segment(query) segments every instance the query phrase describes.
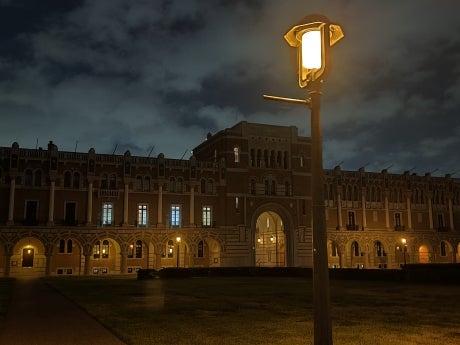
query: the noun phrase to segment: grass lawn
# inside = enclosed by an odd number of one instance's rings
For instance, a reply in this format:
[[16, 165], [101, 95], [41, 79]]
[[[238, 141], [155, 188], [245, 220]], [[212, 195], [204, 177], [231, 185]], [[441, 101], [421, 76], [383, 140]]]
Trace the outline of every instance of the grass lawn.
[[[137, 281], [134, 277], [110, 277], [106, 278], [62, 277], [57, 279], [47, 278], [48, 282], [83, 307], [129, 344], [170, 344], [199, 345], [269, 344], [280, 345], [312, 344], [312, 283], [311, 279], [254, 277], [175, 279], [161, 279]], [[385, 282], [331, 281], [332, 310], [334, 343], [343, 345], [354, 344], [395, 345], [431, 344], [456, 345], [460, 343], [460, 290], [458, 286], [421, 285]]]

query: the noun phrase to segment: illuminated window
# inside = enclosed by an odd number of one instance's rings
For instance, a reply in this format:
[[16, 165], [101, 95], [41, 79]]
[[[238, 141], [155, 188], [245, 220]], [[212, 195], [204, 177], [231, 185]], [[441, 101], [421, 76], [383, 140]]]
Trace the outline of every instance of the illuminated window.
[[113, 207], [112, 203], [103, 203], [102, 208], [102, 224], [105, 225], [112, 225], [113, 217]]
[[147, 226], [148, 222], [148, 205], [146, 204], [140, 204], [138, 205], [137, 224], [139, 226]]
[[179, 205], [171, 205], [171, 226], [175, 227], [179, 227], [180, 226], [181, 218], [181, 206]]
[[212, 225], [212, 221], [211, 208], [210, 206], [203, 206], [202, 209], [202, 220], [203, 226], [210, 226]]
[[109, 256], [109, 242], [108, 240], [104, 240], [102, 243], [102, 251], [101, 249], [102, 254], [102, 258], [108, 258]]
[[239, 149], [238, 147], [234, 147], [234, 162], [237, 163], [240, 161], [240, 156], [239, 156], [240, 154]]
[[101, 247], [100, 245], [100, 241], [96, 241], [96, 242], [93, 247], [93, 258], [96, 258], [94, 259], [100, 258], [100, 251]]
[[174, 256], [174, 242], [171, 240], [169, 240], [166, 247], [166, 254], [168, 258], [173, 258]]

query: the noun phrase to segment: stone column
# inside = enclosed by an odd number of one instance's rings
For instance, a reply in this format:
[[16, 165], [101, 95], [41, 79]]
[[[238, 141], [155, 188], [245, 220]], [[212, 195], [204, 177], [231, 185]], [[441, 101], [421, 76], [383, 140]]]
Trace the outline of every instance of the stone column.
[[195, 225], [194, 212], [194, 207], [195, 209], [194, 202], [194, 187], [192, 184], [190, 187], [190, 226], [194, 227], [193, 226]]
[[428, 209], [429, 225], [429, 229], [432, 230], [433, 228], [433, 220], [432, 203], [432, 196], [430, 193], [427, 198], [428, 204]]
[[389, 207], [389, 199], [388, 201], [389, 191], [387, 190], [385, 190], [384, 195], [385, 217], [385, 225], [388, 230], [390, 227]]
[[121, 256], [120, 271], [121, 274], [126, 274], [127, 272], [127, 250], [125, 245], [124, 244], [121, 248], [120, 255]]
[[448, 199], [449, 221], [449, 229], [450, 231], [454, 231], [454, 223], [453, 210], [452, 199], [450, 196]]
[[162, 226], [163, 222], [162, 215], [162, 206], [163, 192], [163, 188], [162, 184], [159, 184], [158, 189], [158, 208], [157, 212], [158, 220], [158, 226]]
[[343, 226], [342, 216], [341, 195], [341, 187], [338, 187], [337, 190], [337, 214], [338, 230], [340, 230]]
[[407, 192], [406, 195], [406, 207], [408, 223], [408, 229], [411, 230], [412, 228], [412, 222], [411, 207], [410, 192]]
[[85, 245], [83, 249], [83, 254], [85, 258], [84, 273], [84, 275], [91, 275], [91, 258], [93, 249], [91, 245]]
[[92, 214], [93, 190], [93, 183], [91, 182], [90, 181], [88, 185], [87, 202], [87, 213], [86, 224], [87, 226], [91, 225], [92, 221]]
[[128, 226], [129, 224], [129, 218], [128, 220], [129, 214], [128, 210], [129, 194], [129, 184], [127, 183], [125, 183], [124, 188], [124, 209], [123, 222], [123, 226]]
[[52, 179], [50, 188], [49, 205], [49, 210], [47, 226], [52, 226], [54, 223], [54, 213], [55, 193], [55, 181], [53, 180]]
[[4, 272], [4, 276], [8, 277], [10, 274], [11, 262], [12, 252], [12, 248], [8, 246], [8, 247], [5, 248], [5, 263]]
[[51, 245], [47, 245], [45, 249], [46, 265], [46, 270], [45, 272], [46, 276], [50, 276], [51, 274], [51, 262], [53, 255], [53, 244], [49, 244]]
[[366, 208], [366, 197], [365, 199], [366, 188], [362, 188], [362, 194], [361, 198], [362, 206], [362, 226], [363, 230], [367, 228]]
[[10, 183], [10, 188], [9, 203], [9, 207], [8, 216], [7, 225], [13, 225], [14, 223], [14, 210], [15, 190], [15, 181], [16, 183], [15, 177], [12, 177]]

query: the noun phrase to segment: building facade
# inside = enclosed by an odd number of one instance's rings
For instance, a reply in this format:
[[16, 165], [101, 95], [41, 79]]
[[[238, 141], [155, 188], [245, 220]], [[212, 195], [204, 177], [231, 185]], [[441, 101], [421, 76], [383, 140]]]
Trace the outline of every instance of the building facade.
[[[10, 147], [0, 148], [0, 275], [9, 276], [135, 274], [138, 268], [243, 266], [312, 266], [312, 246], [310, 173], [310, 139], [298, 135], [297, 128], [240, 122], [236, 125], [212, 135], [194, 149], [189, 160], [168, 159], [161, 154], [154, 158], [132, 156], [128, 150], [122, 155], [97, 154], [93, 148], [86, 153], [60, 151], [51, 141], [46, 149], [24, 149], [15, 143]], [[325, 171], [325, 196], [329, 263], [330, 267], [396, 268], [405, 263], [457, 263], [460, 238], [460, 180], [449, 177], [417, 176], [413, 174], [391, 174], [387, 172], [343, 171], [338, 167]]]

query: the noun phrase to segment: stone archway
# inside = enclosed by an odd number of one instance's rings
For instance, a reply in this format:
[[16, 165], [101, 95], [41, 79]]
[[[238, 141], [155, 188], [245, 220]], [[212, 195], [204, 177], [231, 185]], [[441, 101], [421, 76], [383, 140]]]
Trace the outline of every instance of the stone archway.
[[46, 270], [47, 258], [45, 254], [45, 247], [41, 241], [34, 237], [26, 237], [19, 240], [14, 246], [12, 255], [10, 259], [10, 276], [15, 277], [27, 277], [42, 276], [46, 275]]
[[120, 254], [121, 250], [120, 246], [118, 242], [112, 238], [105, 237], [95, 241], [92, 245], [93, 249], [90, 257], [89, 272], [90, 275], [96, 275], [119, 274], [121, 271], [121, 256]]
[[286, 239], [283, 222], [280, 216], [275, 211], [265, 211], [259, 215], [256, 222], [255, 237], [255, 261], [257, 267], [286, 267]]
[[422, 264], [431, 263], [432, 257], [432, 253], [430, 248], [431, 247], [426, 244], [423, 244], [419, 246], [418, 251], [418, 262]]
[[[269, 203], [259, 207], [253, 214], [251, 225], [250, 248], [252, 249], [251, 262], [251, 266], [269, 266], [273, 267], [280, 266], [298, 266], [296, 265], [308, 266], [308, 262], [299, 262], [299, 255], [296, 255], [299, 245], [294, 238], [294, 225], [291, 214], [281, 205], [274, 203]], [[306, 235], [298, 234], [299, 242], [303, 240], [306, 244], [307, 238], [303, 239]]]
[[341, 251], [339, 246], [337, 242], [333, 240], [328, 240], [327, 242], [328, 262], [328, 267], [335, 268], [339, 268], [342, 266], [341, 259]]

